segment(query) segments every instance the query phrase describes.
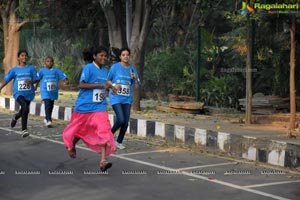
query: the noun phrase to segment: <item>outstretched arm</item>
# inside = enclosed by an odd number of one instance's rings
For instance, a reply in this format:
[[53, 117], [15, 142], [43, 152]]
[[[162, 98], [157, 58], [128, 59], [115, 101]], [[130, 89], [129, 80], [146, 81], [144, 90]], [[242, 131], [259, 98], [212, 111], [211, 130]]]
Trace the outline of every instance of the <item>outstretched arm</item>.
[[117, 94], [117, 90], [121, 87], [119, 84], [113, 84], [112, 81], [110, 81], [110, 80], [106, 82], [106, 87], [107, 89], [110, 88], [112, 89], [112, 93], [115, 94]]
[[25, 81], [24, 82], [29, 85], [31, 85], [35, 84], [39, 82], [39, 80], [35, 80], [31, 81], [30, 79], [25, 79]]
[[65, 85], [68, 85], [69, 84], [69, 80], [70, 79], [66, 78], [63, 80]]
[[80, 82], [79, 86], [77, 86], [81, 89], [90, 89], [101, 88], [101, 87], [106, 89], [111, 88], [113, 88], [112, 83], [109, 81], [105, 83], [90, 83]]
[[104, 87], [104, 84], [98, 83], [90, 83], [80, 82], [78, 86], [80, 89], [93, 89], [97, 88]]
[[35, 90], [37, 90], [37, 89], [39, 85], [39, 81], [40, 83], [39, 79], [34, 85]]
[[8, 83], [9, 82], [3, 81], [0, 85], [0, 94], [1, 92], [1, 91]]

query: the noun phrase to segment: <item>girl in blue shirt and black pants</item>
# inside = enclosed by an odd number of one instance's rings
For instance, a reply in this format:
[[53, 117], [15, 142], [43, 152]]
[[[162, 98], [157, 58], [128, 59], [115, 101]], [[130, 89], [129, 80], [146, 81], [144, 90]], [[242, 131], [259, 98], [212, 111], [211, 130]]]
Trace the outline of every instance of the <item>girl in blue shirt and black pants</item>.
[[55, 67], [53, 67], [54, 61], [53, 57], [49, 56], [47, 56], [45, 60], [45, 67], [44, 67], [39, 71], [40, 87], [40, 92], [42, 101], [44, 101], [45, 111], [45, 117], [44, 122], [47, 127], [51, 127], [52, 123], [52, 114], [54, 105], [54, 101], [58, 99], [59, 81], [63, 80], [66, 84], [68, 83], [68, 79], [66, 75], [59, 69]]
[[14, 114], [10, 124], [11, 128], [15, 127], [18, 119], [22, 117], [22, 137], [27, 137], [29, 134], [27, 127], [28, 116], [30, 108], [30, 102], [34, 99], [35, 95], [35, 90], [34, 85], [38, 80], [38, 76], [35, 67], [26, 64], [28, 56], [27, 50], [21, 50], [17, 53], [18, 57], [19, 65], [12, 68], [9, 71], [4, 77], [4, 81], [0, 87], [0, 93], [2, 88], [6, 86], [12, 79], [14, 79], [13, 84], [13, 96], [16, 101], [20, 104], [21, 108], [18, 113]]

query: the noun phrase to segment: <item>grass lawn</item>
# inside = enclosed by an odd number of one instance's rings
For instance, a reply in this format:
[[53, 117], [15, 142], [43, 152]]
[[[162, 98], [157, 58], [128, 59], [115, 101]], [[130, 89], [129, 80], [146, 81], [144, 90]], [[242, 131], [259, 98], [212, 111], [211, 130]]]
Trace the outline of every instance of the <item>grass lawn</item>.
[[[65, 107], [73, 107], [76, 99], [78, 95], [79, 92], [77, 91], [59, 91], [59, 96], [57, 101], [55, 101], [55, 104], [58, 105]], [[39, 102], [41, 101], [41, 97], [39, 93], [40, 92], [37, 92], [34, 100], [35, 102]]]
[[[57, 101], [55, 101], [55, 104], [58, 105], [66, 107], [70, 107], [74, 106], [75, 101], [78, 95], [78, 91], [65, 91], [61, 90], [63, 91], [59, 91], [59, 96]], [[37, 102], [41, 102], [41, 98], [40, 93], [39, 91], [36, 91], [36, 93], [34, 101]], [[12, 98], [12, 96], [6, 95], [2, 93], [1, 92], [1, 96], [9, 98]]]

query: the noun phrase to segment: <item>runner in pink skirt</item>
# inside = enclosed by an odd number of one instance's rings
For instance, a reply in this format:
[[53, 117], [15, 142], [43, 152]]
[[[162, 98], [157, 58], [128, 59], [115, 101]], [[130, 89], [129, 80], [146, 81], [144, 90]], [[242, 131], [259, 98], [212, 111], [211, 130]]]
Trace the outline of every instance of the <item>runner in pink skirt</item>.
[[75, 158], [76, 156], [76, 151], [75, 146], [78, 140], [82, 140], [91, 150], [101, 154], [100, 170], [105, 171], [113, 165], [105, 159], [106, 157], [115, 152], [116, 148], [113, 135], [111, 131], [111, 125], [108, 116], [106, 100], [106, 90], [112, 85], [107, 83], [108, 70], [104, 65], [107, 59], [108, 52], [106, 48], [100, 47], [90, 52], [85, 52], [84, 59], [91, 62], [85, 65], [81, 74], [79, 86], [80, 90], [70, 122], [63, 132], [63, 139], [70, 157]]

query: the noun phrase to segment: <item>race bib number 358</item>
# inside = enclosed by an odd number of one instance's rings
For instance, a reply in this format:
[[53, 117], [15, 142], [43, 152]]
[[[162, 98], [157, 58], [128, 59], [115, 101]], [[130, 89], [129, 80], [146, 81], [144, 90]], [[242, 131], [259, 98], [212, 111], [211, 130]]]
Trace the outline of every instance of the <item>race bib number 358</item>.
[[31, 85], [30, 84], [26, 84], [24, 80], [20, 80], [19, 82], [18, 80], [18, 91], [26, 91], [31, 90]]
[[121, 87], [117, 92], [118, 95], [127, 96], [131, 95], [130, 94], [130, 86], [128, 85], [121, 85]]

